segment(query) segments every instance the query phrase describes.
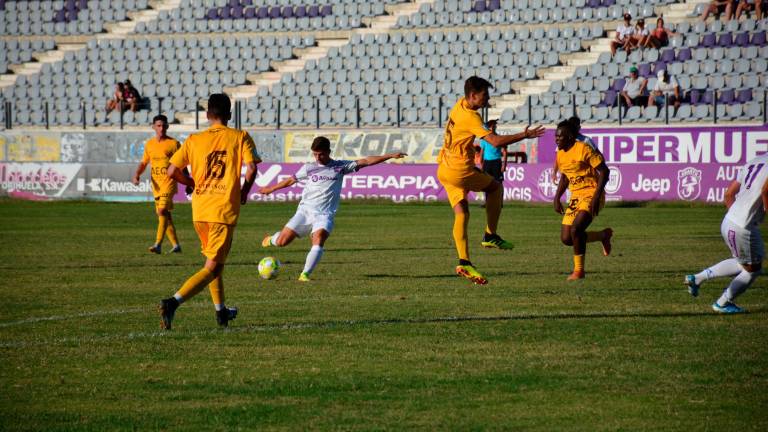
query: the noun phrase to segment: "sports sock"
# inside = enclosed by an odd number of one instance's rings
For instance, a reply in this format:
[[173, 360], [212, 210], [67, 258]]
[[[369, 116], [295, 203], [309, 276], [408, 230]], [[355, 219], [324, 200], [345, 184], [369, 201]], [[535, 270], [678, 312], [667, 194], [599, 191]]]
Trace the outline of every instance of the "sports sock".
[[747, 289], [758, 276], [760, 272], [749, 272], [743, 269], [731, 282], [716, 303], [721, 306], [723, 306], [728, 302], [735, 300], [740, 295], [747, 290]]
[[469, 215], [465, 213], [455, 213], [454, 216], [455, 216], [453, 230], [453, 236], [459, 259], [469, 261], [468, 239], [467, 230]]
[[486, 218], [487, 220], [486, 233], [495, 234], [497, 230], [501, 211], [503, 194], [503, 190], [500, 186], [494, 192], [486, 193]]
[[158, 216], [158, 224], [155, 245], [161, 245], [164, 237], [168, 221], [167, 217], [163, 215]]
[[178, 240], [176, 234], [175, 226], [173, 222], [172, 218], [168, 217], [167, 220], [166, 234], [169, 240], [172, 244], [175, 247], [179, 245]]
[[695, 281], [697, 285], [705, 281], [718, 277], [733, 276], [739, 274], [743, 269], [735, 258], [731, 258], [722, 261], [710, 267], [695, 275]]
[[275, 246], [277, 246], [277, 239], [279, 238], [280, 232], [281, 231], [279, 231], [272, 235], [272, 236], [270, 239], [270, 245]]
[[220, 310], [220, 308], [224, 303], [224, 291], [222, 275], [219, 275], [211, 281], [208, 287], [211, 295], [212, 301], [217, 308], [216, 310]]
[[579, 255], [574, 255], [574, 272], [580, 271], [584, 272], [584, 262], [585, 256], [586, 255], [583, 254]]
[[315, 267], [319, 262], [323, 254], [323, 247], [318, 245], [313, 245], [307, 255], [304, 268], [303, 269], [303, 273], [309, 274], [313, 271]]
[[187, 300], [197, 294], [215, 278], [214, 274], [205, 268], [203, 268], [188, 279], [177, 292], [175, 296], [177, 299], [181, 298], [180, 302], [183, 300]]
[[601, 241], [603, 240], [605, 235], [605, 231], [591, 231], [586, 233], [587, 235], [587, 242], [594, 242]]

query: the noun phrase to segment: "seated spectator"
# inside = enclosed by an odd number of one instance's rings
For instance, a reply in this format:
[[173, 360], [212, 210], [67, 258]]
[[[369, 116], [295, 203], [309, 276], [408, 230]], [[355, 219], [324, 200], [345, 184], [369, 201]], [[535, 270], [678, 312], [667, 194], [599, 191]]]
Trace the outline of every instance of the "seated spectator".
[[755, 11], [755, 19], [760, 21], [763, 17], [762, 11], [764, 6], [763, 3], [768, 3], [763, 0], [740, 0], [736, 9], [735, 17], [738, 21], [743, 11]]
[[639, 106], [643, 107], [648, 104], [648, 97], [646, 94], [647, 79], [639, 76], [638, 68], [633, 65], [630, 69], [630, 75], [626, 80], [623, 88], [620, 93], [620, 102], [625, 107]]
[[116, 85], [114, 95], [113, 93], [113, 98], [108, 100], [106, 106], [106, 110], [107, 114], [116, 109], [120, 108], [121, 102], [123, 101], [124, 89], [125, 88], [124, 83], [118, 82]]
[[656, 28], [652, 31], [646, 47], [657, 48], [657, 49], [668, 45], [670, 37], [675, 35], [676, 33], [669, 30], [664, 27], [664, 21], [662, 17], [659, 17], [656, 22]]
[[725, 14], [724, 20], [729, 20], [733, 17], [736, 0], [714, 0], [710, 2], [709, 7], [706, 7], [701, 17], [702, 21], [706, 20], [710, 14], [720, 15]]
[[660, 70], [657, 74], [658, 79], [654, 87], [651, 97], [649, 97], [648, 106], [652, 106], [657, 105], [660, 109], [665, 103], [665, 97], [668, 97], [670, 103], [675, 106], [675, 113], [681, 104], [680, 97], [680, 88], [676, 79], [668, 74], [667, 70]]
[[616, 30], [616, 37], [611, 43], [611, 50], [612, 56], [615, 56], [617, 49], [622, 47], [629, 54], [631, 50], [631, 42], [634, 29], [631, 25], [631, 16], [628, 12], [623, 15], [624, 22], [619, 25]]
[[134, 112], [138, 111], [138, 105], [140, 101], [140, 96], [138, 92], [132, 85], [131, 80], [126, 80], [124, 84], [123, 96], [126, 104], [130, 110]]
[[630, 43], [632, 46], [632, 48], [643, 48], [648, 47], [649, 42], [651, 35], [649, 29], [645, 27], [645, 22], [643, 18], [638, 19], [635, 27], [634, 32], [630, 38]]

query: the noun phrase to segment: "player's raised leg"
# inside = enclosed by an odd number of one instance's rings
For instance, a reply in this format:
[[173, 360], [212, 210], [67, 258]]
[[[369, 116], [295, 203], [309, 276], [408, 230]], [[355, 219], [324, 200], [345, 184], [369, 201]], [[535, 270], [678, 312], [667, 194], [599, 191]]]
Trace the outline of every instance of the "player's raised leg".
[[722, 261], [712, 266], [707, 268], [696, 274], [692, 274], [686, 275], [684, 282], [688, 287], [689, 293], [694, 297], [698, 296], [700, 287], [704, 282], [718, 277], [728, 277], [737, 275], [742, 271], [742, 267], [735, 258], [731, 258]]
[[266, 235], [262, 241], [261, 246], [265, 248], [270, 247], [283, 247], [289, 244], [298, 237], [298, 234], [292, 229], [287, 226], [281, 230], [271, 235]]

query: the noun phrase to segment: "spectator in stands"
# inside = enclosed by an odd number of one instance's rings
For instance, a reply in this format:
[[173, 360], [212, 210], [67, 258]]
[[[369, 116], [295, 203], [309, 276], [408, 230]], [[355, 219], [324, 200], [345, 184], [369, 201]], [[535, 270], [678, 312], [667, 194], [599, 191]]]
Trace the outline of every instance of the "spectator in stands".
[[740, 0], [736, 9], [735, 17], [738, 21], [743, 11], [750, 11], [754, 9], [755, 13], [755, 19], [760, 21], [763, 17], [763, 3], [768, 3], [763, 0]]
[[668, 97], [670, 103], [674, 105], [676, 113], [681, 103], [680, 98], [680, 88], [676, 79], [665, 70], [660, 70], [657, 74], [658, 79], [654, 87], [651, 97], [650, 96], [648, 106], [652, 106], [656, 105], [660, 108], [665, 104], [665, 97]]
[[648, 47], [649, 41], [651, 37], [650, 30], [645, 27], [645, 22], [643, 18], [637, 19], [636, 25], [634, 29], [634, 33], [630, 37], [630, 42], [633, 48], [643, 48]]
[[611, 43], [611, 50], [612, 56], [615, 56], [617, 49], [622, 48], [629, 54], [631, 48], [632, 36], [634, 32], [634, 28], [631, 24], [631, 16], [629, 13], [625, 13], [623, 17], [624, 21], [617, 27], [615, 39]]
[[124, 83], [118, 82], [115, 87], [115, 91], [113, 95], [113, 98], [108, 100], [106, 106], [106, 110], [107, 114], [116, 109], [120, 108], [121, 101], [123, 101], [124, 89]]
[[676, 33], [669, 30], [664, 27], [664, 21], [662, 17], [659, 17], [656, 22], [656, 27], [651, 33], [650, 37], [646, 46], [654, 48], [660, 48], [668, 45], [670, 37], [675, 35]]
[[140, 99], [140, 95], [137, 90], [132, 84], [130, 80], [126, 80], [124, 84], [124, 90], [123, 94], [127, 106], [134, 112], [138, 111], [138, 106]]
[[632, 66], [629, 71], [630, 72], [629, 76], [626, 80], [623, 88], [620, 94], [620, 99], [621, 103], [624, 107], [639, 106], [643, 107], [647, 105], [648, 101], [648, 97], [646, 94], [647, 79], [639, 76], [638, 67]]
[[709, 5], [704, 11], [701, 18], [703, 22], [707, 19], [710, 14], [722, 15], [724, 13], [725, 15], [724, 20], [729, 20], [733, 17], [736, 0], [712, 0]]

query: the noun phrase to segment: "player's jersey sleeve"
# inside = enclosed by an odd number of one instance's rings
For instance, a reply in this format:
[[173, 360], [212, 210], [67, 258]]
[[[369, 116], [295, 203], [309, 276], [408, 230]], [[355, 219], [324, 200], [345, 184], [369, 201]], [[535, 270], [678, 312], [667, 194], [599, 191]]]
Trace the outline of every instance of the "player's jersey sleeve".
[[346, 161], [342, 161], [342, 170], [343, 174], [347, 174], [358, 171], [359, 169], [357, 162], [358, 161], [354, 161], [344, 160]]
[[143, 154], [141, 162], [143, 164], [148, 164], [150, 160], [149, 150], [148, 150], [152, 141], [151, 139], [144, 143], [144, 145]]
[[301, 181], [305, 180], [308, 176], [308, 165], [304, 164], [293, 176], [296, 181]]
[[188, 166], [190, 161], [188, 150], [190, 146], [191, 137], [186, 139], [184, 143], [174, 154], [170, 159], [170, 163], [178, 168], [182, 169]]
[[593, 168], [597, 168], [601, 164], [605, 162], [603, 157], [601, 153], [592, 146], [585, 144], [583, 147], [583, 159]]
[[461, 125], [466, 130], [477, 138], [483, 138], [491, 133], [490, 131], [485, 128], [480, 114], [475, 111], [466, 110], [462, 112], [457, 123]]
[[258, 164], [262, 161], [258, 153], [254, 142], [251, 136], [247, 132], [243, 132], [241, 149], [242, 153], [242, 161], [247, 164], [248, 163], [254, 162]]

